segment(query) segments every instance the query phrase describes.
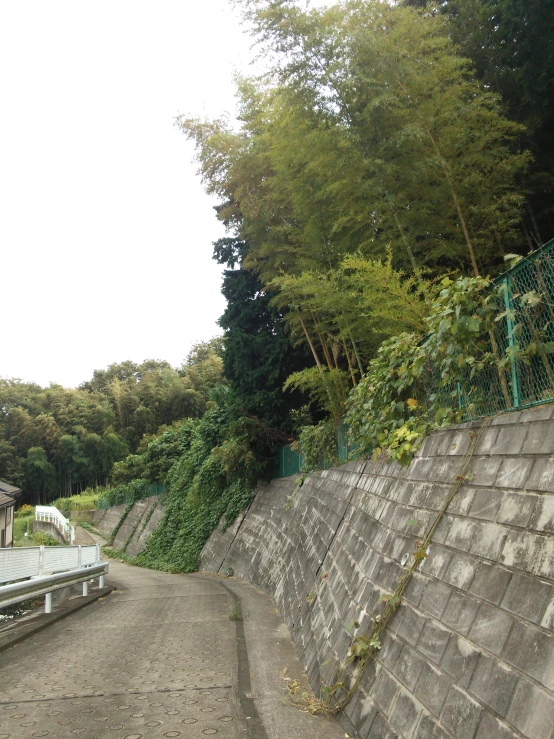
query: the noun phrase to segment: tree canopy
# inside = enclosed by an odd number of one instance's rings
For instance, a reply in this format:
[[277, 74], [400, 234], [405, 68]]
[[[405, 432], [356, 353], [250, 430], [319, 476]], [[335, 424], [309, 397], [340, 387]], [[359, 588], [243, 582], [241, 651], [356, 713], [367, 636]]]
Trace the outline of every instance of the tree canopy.
[[[403, 331], [422, 330], [433, 294], [432, 283], [443, 274], [485, 276], [503, 271], [505, 254], [528, 252], [532, 229], [530, 173], [534, 165], [526, 116], [511, 115], [502, 86], [493, 86], [474, 59], [460, 29], [471, 17], [463, 3], [450, 2], [430, 11], [419, 3], [392, 4], [379, 0], [350, 0], [321, 9], [291, 0], [243, 0], [242, 7], [267, 68], [262, 76], [237, 79], [238, 120], [182, 117], [177, 121], [184, 134], [195, 143], [199, 168], [207, 192], [218, 197], [217, 215], [229, 232], [215, 247], [215, 259], [231, 266], [222, 286], [229, 303], [221, 322], [230, 340], [230, 320], [245, 352], [233, 351], [224, 367], [231, 385], [250, 393], [252, 407], [262, 403], [255, 373], [267, 377], [270, 393], [275, 374], [264, 371], [258, 324], [247, 317], [254, 303], [277, 307], [271, 327], [277, 348], [284, 323], [292, 345], [305, 348], [306, 365], [292, 370], [293, 379], [286, 387], [309, 392], [310, 382], [336, 397], [328, 403], [338, 411], [350, 389], [356, 386], [382, 341]], [[487, 2], [473, 0], [482, 10], [475, 32], [483, 27]]]
[[110, 365], [107, 369], [94, 371], [92, 379], [73, 390], [54, 385], [47, 388], [13, 379], [0, 379], [0, 478], [22, 487], [26, 500], [44, 502], [60, 496], [69, 496], [89, 486], [105, 485], [110, 480], [114, 464], [136, 450], [140, 444], [181, 419], [202, 416], [212, 389], [223, 381], [223, 348], [220, 338], [195, 344], [180, 370], [173, 368], [165, 361], [147, 360], [140, 364], [129, 361]]

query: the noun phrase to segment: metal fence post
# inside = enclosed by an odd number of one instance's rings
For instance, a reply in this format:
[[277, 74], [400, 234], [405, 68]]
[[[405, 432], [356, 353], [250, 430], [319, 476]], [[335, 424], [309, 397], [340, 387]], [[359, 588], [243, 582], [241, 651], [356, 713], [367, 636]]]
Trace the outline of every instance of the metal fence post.
[[44, 545], [40, 545], [39, 548], [39, 565], [38, 572], [39, 576], [43, 576], [44, 572]]
[[98, 542], [96, 545], [96, 563], [100, 563], [101, 561], [101, 550], [100, 545]]
[[464, 409], [464, 405], [463, 396], [462, 386], [460, 382], [457, 382], [457, 390], [458, 404], [458, 408], [460, 411]]
[[[514, 309], [512, 292], [508, 277], [503, 280], [503, 289], [505, 308], [507, 313], [506, 318], [508, 338], [508, 344], [511, 348], [515, 347], [514, 328], [514, 322], [510, 314], [512, 313]], [[520, 395], [519, 380], [516, 362], [513, 356], [510, 361], [511, 367], [512, 392], [513, 400], [513, 406], [517, 408], [520, 404]]]
[[81, 545], [78, 545], [78, 568], [81, 568], [82, 566], [82, 549]]

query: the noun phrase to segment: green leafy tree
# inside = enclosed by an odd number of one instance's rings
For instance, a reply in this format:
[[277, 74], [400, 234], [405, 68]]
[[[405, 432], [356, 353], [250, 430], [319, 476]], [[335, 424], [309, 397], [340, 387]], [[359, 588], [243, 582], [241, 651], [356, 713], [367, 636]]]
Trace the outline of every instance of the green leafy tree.
[[304, 366], [307, 358], [304, 349], [293, 349], [285, 332], [281, 311], [271, 305], [272, 295], [264, 289], [258, 278], [250, 271], [241, 268], [225, 270], [221, 291], [227, 300], [227, 306], [219, 322], [225, 333], [224, 372], [239, 405], [244, 411], [261, 419], [265, 426], [286, 429], [290, 410], [298, 400], [282, 395], [281, 389], [287, 377], [291, 372]]
[[24, 483], [27, 493], [28, 499], [32, 499], [35, 504], [46, 503], [55, 497], [57, 489], [56, 482], [56, 472], [54, 467], [48, 460], [45, 450], [40, 447], [33, 447], [28, 450], [24, 465]]
[[57, 455], [58, 463], [60, 486], [60, 494], [64, 496], [72, 496], [75, 486], [83, 482], [86, 475], [87, 467], [87, 460], [84, 454], [82, 444], [76, 436], [65, 434], [60, 437], [59, 442], [59, 450]]
[[[551, 134], [554, 124], [554, 50], [551, 42], [554, 32], [554, 2], [550, 0], [444, 0], [439, 4], [447, 19], [450, 33], [464, 55], [471, 59], [477, 75], [487, 88], [501, 96], [503, 105], [510, 118], [523, 124], [527, 128], [522, 137], [523, 145], [533, 153], [533, 161], [524, 180], [524, 186], [529, 195], [523, 221], [524, 235], [528, 248], [533, 249], [554, 236], [554, 224], [552, 218], [552, 195], [554, 188], [554, 147]], [[406, 4], [422, 6], [433, 5], [425, 0], [405, 0]]]
[[108, 482], [114, 463], [121, 460], [127, 456], [129, 448], [124, 439], [113, 431], [109, 429], [104, 434], [102, 440], [102, 470], [105, 480]]

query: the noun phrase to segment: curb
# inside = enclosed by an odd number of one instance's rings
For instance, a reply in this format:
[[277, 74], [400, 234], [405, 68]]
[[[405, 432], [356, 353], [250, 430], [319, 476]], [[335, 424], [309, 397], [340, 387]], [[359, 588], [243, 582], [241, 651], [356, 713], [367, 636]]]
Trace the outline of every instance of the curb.
[[107, 586], [92, 593], [87, 596], [79, 596], [75, 598], [74, 602], [69, 605], [61, 605], [55, 606], [51, 614], [39, 613], [30, 617], [30, 621], [22, 623], [14, 622], [13, 629], [8, 629], [8, 633], [4, 634], [0, 636], [0, 653], [21, 642], [66, 617], [78, 611], [112, 592], [116, 586]]

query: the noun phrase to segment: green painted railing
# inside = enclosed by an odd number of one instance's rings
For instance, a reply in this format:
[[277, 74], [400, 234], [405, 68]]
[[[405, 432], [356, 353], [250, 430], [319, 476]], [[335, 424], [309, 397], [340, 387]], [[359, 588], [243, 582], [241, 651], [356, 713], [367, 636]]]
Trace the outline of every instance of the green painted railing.
[[[510, 359], [503, 368], [492, 363], [473, 376], [463, 377], [456, 385], [439, 388], [431, 379], [427, 392], [439, 394], [444, 407], [457, 404], [462, 422], [547, 403], [554, 402], [554, 239], [521, 260], [513, 267], [495, 279], [489, 289], [496, 292], [499, 299], [499, 312], [492, 338], [488, 334], [482, 337], [483, 350]], [[279, 450], [274, 477], [284, 477], [301, 472], [302, 456], [287, 446]], [[337, 433], [338, 456], [341, 463], [356, 456], [355, 448], [349, 448], [346, 427], [341, 427]]]
[[501, 357], [508, 357], [509, 361], [504, 367], [490, 365], [473, 376], [464, 378], [454, 387], [448, 386], [439, 390], [445, 406], [455, 398], [462, 413], [462, 420], [474, 420], [507, 411], [522, 409], [554, 401], [554, 239], [523, 259], [493, 282], [490, 288], [500, 299], [498, 319], [495, 323], [494, 339], [496, 348], [487, 335], [483, 337], [486, 350]]
[[104, 498], [100, 497], [97, 503], [97, 509], [104, 509], [116, 505], [127, 504], [148, 498], [154, 496], [165, 494], [165, 486], [162, 484], [150, 484], [144, 487], [144, 492], [140, 497], [132, 496], [125, 496], [114, 501], [109, 497]]

